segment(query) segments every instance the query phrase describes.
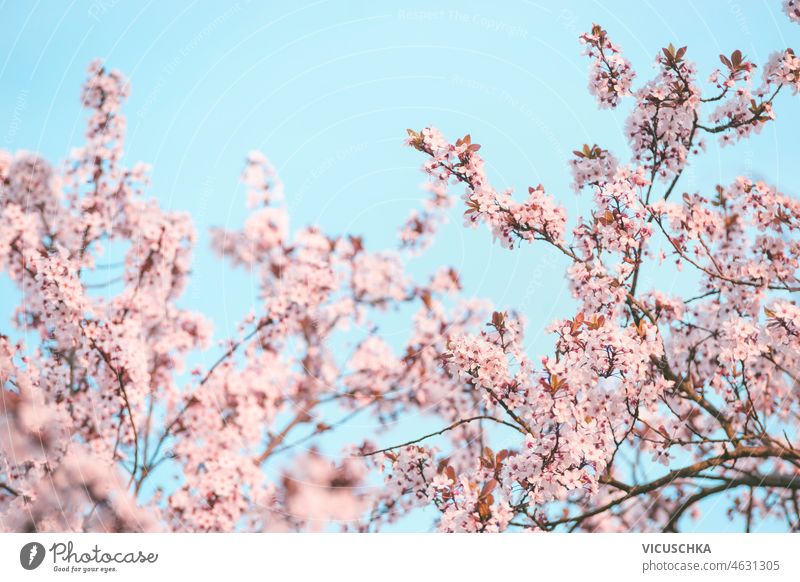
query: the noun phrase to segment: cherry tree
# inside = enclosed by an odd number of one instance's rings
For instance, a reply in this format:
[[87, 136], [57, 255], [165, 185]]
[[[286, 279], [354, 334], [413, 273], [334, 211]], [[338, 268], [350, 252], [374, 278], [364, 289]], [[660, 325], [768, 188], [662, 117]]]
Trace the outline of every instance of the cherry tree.
[[[572, 218], [543, 185], [528, 187], [526, 199], [492, 186], [470, 134], [451, 143], [434, 127], [408, 131], [407, 144], [423, 156], [429, 198], [400, 225], [397, 249], [373, 250], [358, 235], [329, 235], [314, 227], [291, 229], [278, 173], [260, 151], [248, 154], [242, 178], [250, 212], [241, 228], [212, 231], [213, 250], [235, 267], [247, 269], [258, 285], [257, 307], [239, 323], [235, 336], [214, 344], [211, 321], [179, 304], [189, 279], [195, 235], [190, 215], [167, 211], [145, 196], [149, 167], [124, 165], [124, 102], [130, 88], [120, 73], [93, 62], [81, 97], [88, 114], [86, 141], [60, 168], [29, 152], [0, 153], [0, 267], [21, 293], [11, 318], [17, 333], [0, 333], [0, 525], [7, 531], [312, 531], [333, 527], [373, 532], [424, 507], [433, 510], [440, 531], [677, 531], [702, 514], [704, 499], [717, 498], [716, 509], [742, 518], [748, 531], [763, 519], [781, 519], [790, 530], [800, 530], [800, 309], [791, 298], [800, 288], [800, 202], [764, 183], [739, 176], [707, 193], [683, 191], [679, 178], [710, 137], [726, 144], [747, 138], [777, 117], [772, 107], [780, 97], [800, 91], [800, 59], [788, 48], [758, 66], [736, 49], [702, 82], [686, 47], [667, 46], [657, 53], [655, 78], [637, 85], [635, 71], [602, 27], [595, 25], [579, 38], [590, 62], [588, 89], [602, 109], [631, 104], [625, 130], [631, 150], [628, 163], [598, 145], [581, 145], [570, 162], [575, 192], [594, 201], [591, 213]], [[405, 269], [404, 256], [425, 252], [461, 193], [467, 226], [488, 226], [494, 240], [511, 252], [526, 252], [529, 243], [566, 257], [575, 313], [551, 323], [553, 350], [538, 359], [525, 353], [523, 315], [461, 296], [460, 274], [447, 266], [418, 279]], [[384, 432], [363, 435], [334, 458], [322, 450], [328, 436], [359, 414], [372, 414], [380, 426], [413, 425], [421, 415], [434, 418], [441, 428], [403, 443], [389, 442]], [[644, 286], [642, 270], [665, 264], [685, 272], [690, 295], [673, 295]], [[387, 310], [410, 314], [410, 332], [399, 346], [380, 333]], [[797, 2], [786, 1], [786, 15], [798, 21]]]

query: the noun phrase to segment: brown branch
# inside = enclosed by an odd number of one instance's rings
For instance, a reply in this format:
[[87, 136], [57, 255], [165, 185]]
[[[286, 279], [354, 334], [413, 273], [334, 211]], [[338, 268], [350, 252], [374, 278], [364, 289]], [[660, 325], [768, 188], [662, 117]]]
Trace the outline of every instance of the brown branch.
[[272, 318], [266, 318], [261, 320], [257, 326], [249, 333], [240, 340], [232, 344], [229, 348], [211, 367], [203, 378], [199, 382], [198, 386], [204, 385], [210, 378], [218, 367], [235, 353], [239, 347], [254, 337], [259, 331], [272, 322]]
[[676, 531], [676, 526], [681, 516], [693, 505], [705, 498], [717, 493], [723, 492], [741, 486], [747, 486], [751, 488], [781, 488], [795, 491], [800, 490], [800, 478], [781, 475], [763, 475], [755, 474], [733, 479], [719, 478], [724, 482], [717, 486], [702, 489], [685, 500], [681, 505], [678, 510], [673, 513], [662, 531], [667, 532]]
[[[207, 372], [205, 376], [199, 381], [198, 386], [203, 386], [211, 377], [217, 368], [237, 351], [239, 347], [251, 339], [264, 327], [273, 322], [269, 317], [261, 321], [255, 328], [240, 340], [232, 344], [224, 354], [218, 358]], [[173, 429], [181, 420], [183, 416], [189, 408], [199, 401], [192, 395], [188, 398], [183, 406], [174, 417], [166, 426], [163, 433], [156, 444], [153, 454], [150, 460], [145, 459], [145, 464], [149, 467], [158, 462], [157, 458], [164, 443], [171, 434]], [[147, 476], [143, 475], [142, 480]], [[141, 486], [141, 480], [138, 485]]]
[[781, 447], [777, 448], [766, 447], [740, 447], [722, 454], [670, 472], [665, 475], [646, 484], [630, 486], [610, 478], [600, 478], [601, 483], [610, 485], [626, 491], [625, 495], [579, 515], [566, 517], [555, 521], [548, 522], [549, 527], [572, 522], [581, 521], [604, 512], [633, 498], [653, 491], [669, 485], [677, 479], [688, 477], [695, 477], [704, 470], [721, 465], [727, 461], [743, 458], [768, 458], [795, 459], [800, 458], [800, 454]]
[[268, 458], [270, 457], [275, 450], [285, 439], [293, 428], [299, 424], [306, 422], [311, 419], [310, 411], [318, 402], [313, 402], [308, 405], [303, 407], [282, 431], [277, 435], [271, 439], [269, 444], [265, 450], [254, 460], [256, 464], [260, 465]]
[[679, 520], [687, 510], [697, 503], [708, 497], [735, 487], [737, 486], [726, 482], [720, 485], [703, 489], [687, 498], [676, 511], [672, 513], [668, 521], [662, 529], [662, 532], [677, 532], [676, 526]]
[[7, 484], [3, 482], [0, 482], [0, 489], [2, 489], [15, 496], [19, 496], [21, 494], [13, 488]]
[[[751, 287], [760, 288], [765, 286], [763, 282], [732, 278], [722, 273], [719, 267], [712, 257], [710, 252], [706, 249], [707, 254], [717, 269], [717, 273], [700, 264], [683, 251], [666, 230], [660, 217], [651, 212], [651, 216], [655, 217], [655, 221], [662, 233], [678, 255], [684, 260], [699, 270], [713, 278], [719, 279], [735, 285], [747, 286]], [[785, 283], [782, 285], [766, 285], [766, 288], [772, 290], [796, 292], [800, 290], [800, 286], [794, 287]], [[698, 241], [700, 244], [706, 248], [702, 241]]]
[[[748, 119], [739, 121], [733, 120], [725, 124], [713, 127], [709, 127], [698, 124], [698, 128], [712, 134], [720, 133], [729, 129], [737, 128], [745, 125], [749, 125], [755, 122], [762, 122], [766, 119], [762, 119], [759, 114], [754, 114]], [[770, 98], [758, 105], [768, 104], [772, 102], [780, 91], [784, 84], [780, 84], [776, 89], [770, 97]]]
[[[530, 426], [515, 413], [503, 400], [499, 398], [493, 390], [489, 388], [486, 388], [487, 392], [495, 399], [511, 418], [519, 424], [519, 426], [523, 427], [528, 434], [534, 435], [533, 431]], [[519, 430], [517, 426], [516, 428]]]
[[459, 420], [440, 430], [401, 444], [382, 449], [360, 454], [359, 456], [365, 457], [387, 452], [396, 449], [401, 448], [415, 444], [432, 437], [440, 435], [459, 426], [478, 420], [489, 420], [512, 428], [520, 432], [522, 432], [518, 426], [494, 417], [485, 415], [479, 415], [472, 417]]
[[116, 376], [125, 407], [127, 410], [133, 434], [134, 448], [134, 462], [129, 485], [135, 481], [135, 476], [138, 470], [139, 464], [139, 453], [138, 434], [133, 415], [132, 409], [122, 375], [112, 364], [110, 358], [96, 343], [94, 339], [90, 337], [89, 340], [93, 347], [101, 356], [108, 367]]

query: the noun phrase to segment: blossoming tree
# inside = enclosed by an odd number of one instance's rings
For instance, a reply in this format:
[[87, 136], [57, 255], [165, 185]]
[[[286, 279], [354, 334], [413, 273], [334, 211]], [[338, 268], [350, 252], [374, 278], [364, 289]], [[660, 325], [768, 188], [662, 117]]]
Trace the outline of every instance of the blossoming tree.
[[[542, 185], [530, 187], [525, 201], [492, 186], [470, 135], [451, 143], [434, 127], [408, 132], [408, 144], [424, 156], [430, 198], [402, 224], [396, 251], [373, 251], [357, 236], [330, 236], [313, 227], [291, 232], [280, 181], [267, 159], [256, 151], [248, 156], [243, 177], [251, 211], [241, 229], [213, 231], [214, 250], [257, 278], [260, 307], [242, 321], [237, 336], [222, 342], [212, 365], [193, 367], [186, 362], [210, 346], [213, 328], [202, 314], [178, 306], [189, 276], [194, 233], [189, 215], [165, 211], [145, 195], [148, 168], [123, 165], [125, 79], [98, 62], [91, 66], [81, 99], [89, 114], [86, 142], [59, 170], [34, 153], [0, 153], [0, 267], [22, 292], [12, 318], [19, 340], [0, 333], [0, 528], [10, 531], [253, 531], [318, 530], [334, 524], [357, 531], [375, 531], [421, 507], [433, 507], [441, 531], [566, 530], [573, 531], [678, 530], [699, 515], [704, 498], [718, 497], [720, 510], [743, 516], [746, 527], [770, 516], [800, 530], [800, 309], [791, 298], [800, 288], [800, 203], [762, 182], [739, 177], [709, 193], [682, 192], [680, 176], [710, 135], [731, 144], [772, 123], [777, 97], [800, 91], [800, 60], [789, 48], [758, 67], [739, 51], [720, 56], [721, 67], [702, 84], [685, 48], [665, 47], [656, 58], [657, 76], [636, 88], [633, 68], [599, 25], [581, 36], [590, 64], [589, 89], [602, 109], [633, 103], [625, 128], [632, 154], [627, 165], [598, 145], [582, 145], [570, 161], [576, 191], [594, 197], [590, 214], [571, 218]], [[454, 203], [453, 189], [462, 188], [468, 226], [488, 225], [494, 239], [515, 253], [534, 242], [566, 256], [575, 313], [552, 323], [553, 351], [535, 361], [522, 349], [523, 318], [459, 296], [459, 274], [447, 267], [418, 282], [405, 272], [399, 252], [424, 252]], [[382, 448], [377, 435], [364, 435], [333, 462], [316, 445], [358, 413], [373, 414], [382, 424], [432, 414], [442, 427], [434, 433]], [[690, 273], [695, 292], [684, 297], [642, 287], [642, 266], [667, 261]], [[380, 337], [381, 314], [402, 304], [415, 311], [409, 337], [398, 347]], [[282, 467], [277, 479], [263, 467], [273, 461]], [[784, 4], [790, 19], [799, 20], [797, 4]], [[117, 273], [97, 290], [97, 280], [111, 269]], [[448, 444], [440, 450], [428, 442], [441, 434]], [[111, 249], [122, 249], [123, 261], [110, 263]]]

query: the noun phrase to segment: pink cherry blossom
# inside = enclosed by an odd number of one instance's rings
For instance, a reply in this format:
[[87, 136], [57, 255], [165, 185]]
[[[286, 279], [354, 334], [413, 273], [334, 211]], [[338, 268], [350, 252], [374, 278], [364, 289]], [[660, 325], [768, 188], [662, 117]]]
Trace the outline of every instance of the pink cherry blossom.
[[[569, 160], [574, 191], [584, 197], [586, 212], [567, 218], [564, 193], [530, 185], [525, 196], [491, 184], [480, 148], [469, 133], [452, 142], [434, 127], [408, 131], [406, 143], [421, 156], [427, 198], [399, 225], [399, 249], [376, 249], [355, 232], [334, 236], [313, 225], [293, 225], [284, 199], [292, 196], [265, 155], [252, 150], [244, 160], [242, 202], [249, 210], [241, 225], [212, 229], [210, 246], [233, 268], [246, 268], [256, 288], [252, 310], [222, 339], [203, 313], [184, 307], [197, 237], [190, 214], [165, 210], [148, 193], [149, 167], [125, 163], [125, 101], [131, 89], [121, 73], [92, 62], [81, 96], [88, 118], [84, 144], [59, 165], [31, 152], [0, 152], [0, 268], [23, 298], [8, 314], [23, 344], [0, 332], [0, 529], [7, 531], [376, 531], [425, 509], [442, 532], [555, 531], [679, 531], [707, 511], [726, 512], [747, 524], [774, 518], [798, 531], [798, 434], [800, 358], [800, 201], [763, 181], [734, 176], [709, 191], [692, 189], [680, 179], [710, 135], [729, 143], [751, 137], [772, 122], [800, 89], [800, 60], [787, 48], [757, 66], [739, 50], [719, 57], [721, 68], [701, 74], [686, 48], [669, 45], [657, 52], [654, 77], [633, 88], [634, 68], [598, 24], [579, 38], [589, 59], [589, 90], [602, 108], [616, 108], [624, 96], [632, 102], [625, 126], [630, 155], [585, 144]], [[545, 328], [551, 342], [543, 354], [529, 355], [524, 314], [469, 295], [460, 273], [445, 264], [423, 273], [407, 269], [405, 257], [428, 249], [458, 204], [468, 227], [483, 225], [508, 252], [553, 252], [565, 260], [565, 281], [574, 301]], [[681, 282], [670, 289], [654, 288], [650, 273], [667, 268]], [[405, 321], [402, 334], [386, 332], [391, 319]], [[789, 17], [798, 21], [795, 2], [783, 3]]]
[[800, 23], [800, 3], [796, 0], [783, 0], [783, 7], [784, 11], [789, 18], [796, 23]]
[[635, 74], [629, 62], [622, 56], [620, 48], [610, 41], [605, 30], [595, 23], [591, 31], [580, 36], [580, 42], [586, 46], [584, 54], [592, 60], [589, 81], [589, 92], [597, 98], [598, 105], [602, 108], [615, 108], [622, 97], [631, 95], [631, 86]]

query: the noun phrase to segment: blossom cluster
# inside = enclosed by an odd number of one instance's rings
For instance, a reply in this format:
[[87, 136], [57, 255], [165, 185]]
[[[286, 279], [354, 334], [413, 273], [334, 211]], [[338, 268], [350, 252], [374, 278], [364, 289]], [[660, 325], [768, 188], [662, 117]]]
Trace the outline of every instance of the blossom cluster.
[[592, 60], [588, 87], [590, 92], [596, 99], [601, 108], [614, 108], [619, 104], [620, 99], [631, 94], [631, 87], [635, 74], [631, 65], [622, 55], [620, 48], [611, 41], [603, 28], [595, 23], [590, 32], [580, 35], [580, 42], [586, 46], [584, 54]]
[[[631, 165], [621, 165], [613, 154], [596, 145], [576, 150], [571, 165], [575, 191], [591, 190], [594, 204], [589, 216], [578, 218], [569, 240], [564, 215], [546, 202], [542, 186], [531, 190], [530, 213], [491, 186], [470, 135], [451, 144], [434, 127], [411, 133], [407, 143], [427, 156], [423, 169], [433, 180], [463, 184], [467, 224], [486, 222], [503, 247], [517, 241], [541, 241], [570, 260], [567, 276], [578, 307], [575, 316], [555, 321], [549, 329], [556, 336], [554, 351], [535, 366], [521, 347], [522, 329], [515, 315], [495, 311], [484, 331], [452, 336], [440, 358], [446, 370], [482, 399], [481, 407], [445, 428], [455, 449], [447, 455], [415, 445], [385, 453], [391, 483], [401, 475], [409, 507], [431, 502], [440, 510], [442, 531], [489, 531], [511, 527], [550, 531], [562, 527], [592, 531], [678, 529], [684, 518], [698, 518], [698, 502], [720, 490], [703, 488], [702, 468], [717, 467], [716, 477], [734, 487], [758, 484], [745, 502], [732, 495], [729, 512], [747, 514], [747, 521], [776, 512], [798, 527], [800, 516], [781, 506], [795, 497], [795, 441], [768, 428], [770, 417], [786, 423], [799, 403], [791, 388], [796, 379], [800, 309], [785, 293], [800, 290], [797, 200], [763, 183], [739, 177], [729, 186], [718, 186], [714, 196], [685, 192], [671, 199], [690, 154], [703, 150], [702, 134], [718, 135], [724, 142], [746, 138], [774, 117], [773, 103], [782, 86], [796, 93], [797, 65], [791, 48], [772, 57], [764, 66], [763, 84], [754, 90], [749, 87], [754, 66], [739, 50], [719, 57], [727, 72], [715, 71], [709, 79], [717, 93], [705, 98], [685, 48], [665, 47], [656, 59], [657, 76], [637, 90], [630, 89], [633, 73], [605, 31], [597, 26], [581, 37], [591, 61], [590, 87], [602, 107], [615, 107], [622, 96], [631, 95], [636, 102], [626, 125], [632, 152]], [[697, 297], [686, 298], [643, 287], [641, 271], [647, 259], [665, 260], [670, 255], [679, 271], [688, 266], [699, 274]], [[470, 458], [459, 449], [484, 438], [483, 424], [517, 432], [518, 446], [495, 453], [486, 447]], [[624, 471], [619, 462], [624, 450], [665, 466], [665, 475], [646, 484], [628, 485], [639, 461]], [[719, 466], [735, 458], [739, 468], [732, 472]], [[706, 123], [704, 103], [718, 103]]]
[[[164, 210], [146, 195], [149, 167], [124, 164], [126, 79], [100, 62], [91, 64], [81, 98], [88, 115], [85, 143], [59, 168], [36, 154], [0, 152], [0, 267], [23, 297], [11, 316], [23, 344], [0, 332], [0, 529], [11, 531], [376, 531], [421, 509], [429, 509], [440, 532], [678, 530], [700, 514], [699, 502], [717, 494], [729, 514], [750, 522], [777, 517], [799, 530], [797, 432], [783, 430], [800, 415], [800, 309], [793, 297], [800, 289], [800, 201], [764, 182], [741, 176], [708, 192], [686, 191], [679, 178], [709, 134], [728, 142], [748, 138], [776, 117], [778, 98], [800, 90], [800, 62], [790, 48], [765, 62], [760, 86], [751, 88], [754, 65], [739, 50], [719, 58], [725, 68], [711, 73], [707, 96], [686, 47], [665, 46], [657, 56], [655, 77], [634, 90], [632, 66], [598, 25], [580, 37], [590, 61], [589, 86], [601, 107], [614, 108], [624, 96], [634, 101], [626, 125], [630, 160], [586, 143], [570, 162], [574, 190], [588, 196], [589, 211], [568, 223], [564, 207], [539, 184], [522, 200], [492, 185], [477, 145], [469, 134], [451, 143], [438, 129], [409, 130], [406, 143], [422, 154], [429, 197], [400, 227], [400, 250], [375, 250], [356, 234], [330, 234], [315, 226], [292, 228], [278, 172], [261, 152], [249, 152], [241, 177], [249, 214], [239, 227], [212, 230], [212, 249], [253, 278], [253, 306], [229, 338], [215, 341], [212, 325], [201, 313], [183, 307], [197, 238], [189, 214]], [[461, 274], [445, 265], [421, 277], [406, 270], [402, 251], [422, 252], [433, 243], [455, 202], [461, 188], [466, 225], [484, 224], [504, 248], [558, 253], [567, 263], [565, 276], [574, 306], [548, 326], [552, 347], [536, 359], [527, 354], [523, 314], [463, 295]], [[648, 272], [658, 268], [691, 274], [670, 292], [654, 288]], [[416, 430], [420, 416], [440, 425], [437, 431], [384, 443], [394, 431]], [[358, 415], [371, 416], [370, 423], [350, 424], [349, 445], [326, 437]], [[403, 335], [384, 333], [387, 315], [409, 322]], [[796, 20], [796, 5], [786, 1], [787, 15]]]
[[465, 223], [473, 227], [483, 222], [487, 224], [496, 240], [510, 249], [517, 239], [532, 240], [539, 238], [546, 240], [562, 241], [566, 223], [566, 213], [544, 190], [542, 186], [528, 187], [529, 198], [523, 203], [515, 201], [510, 190], [499, 192], [492, 187], [485, 172], [483, 160], [478, 153], [481, 145], [472, 143], [470, 134], [452, 144], [447, 142], [439, 130], [429, 126], [418, 132], [408, 130], [407, 144], [431, 156], [424, 166], [424, 171], [437, 182], [458, 181], [466, 186], [464, 197], [466, 202]]
[[783, 0], [783, 7], [784, 11], [789, 18], [791, 20], [797, 23], [800, 23], [800, 3], [796, 0]]

